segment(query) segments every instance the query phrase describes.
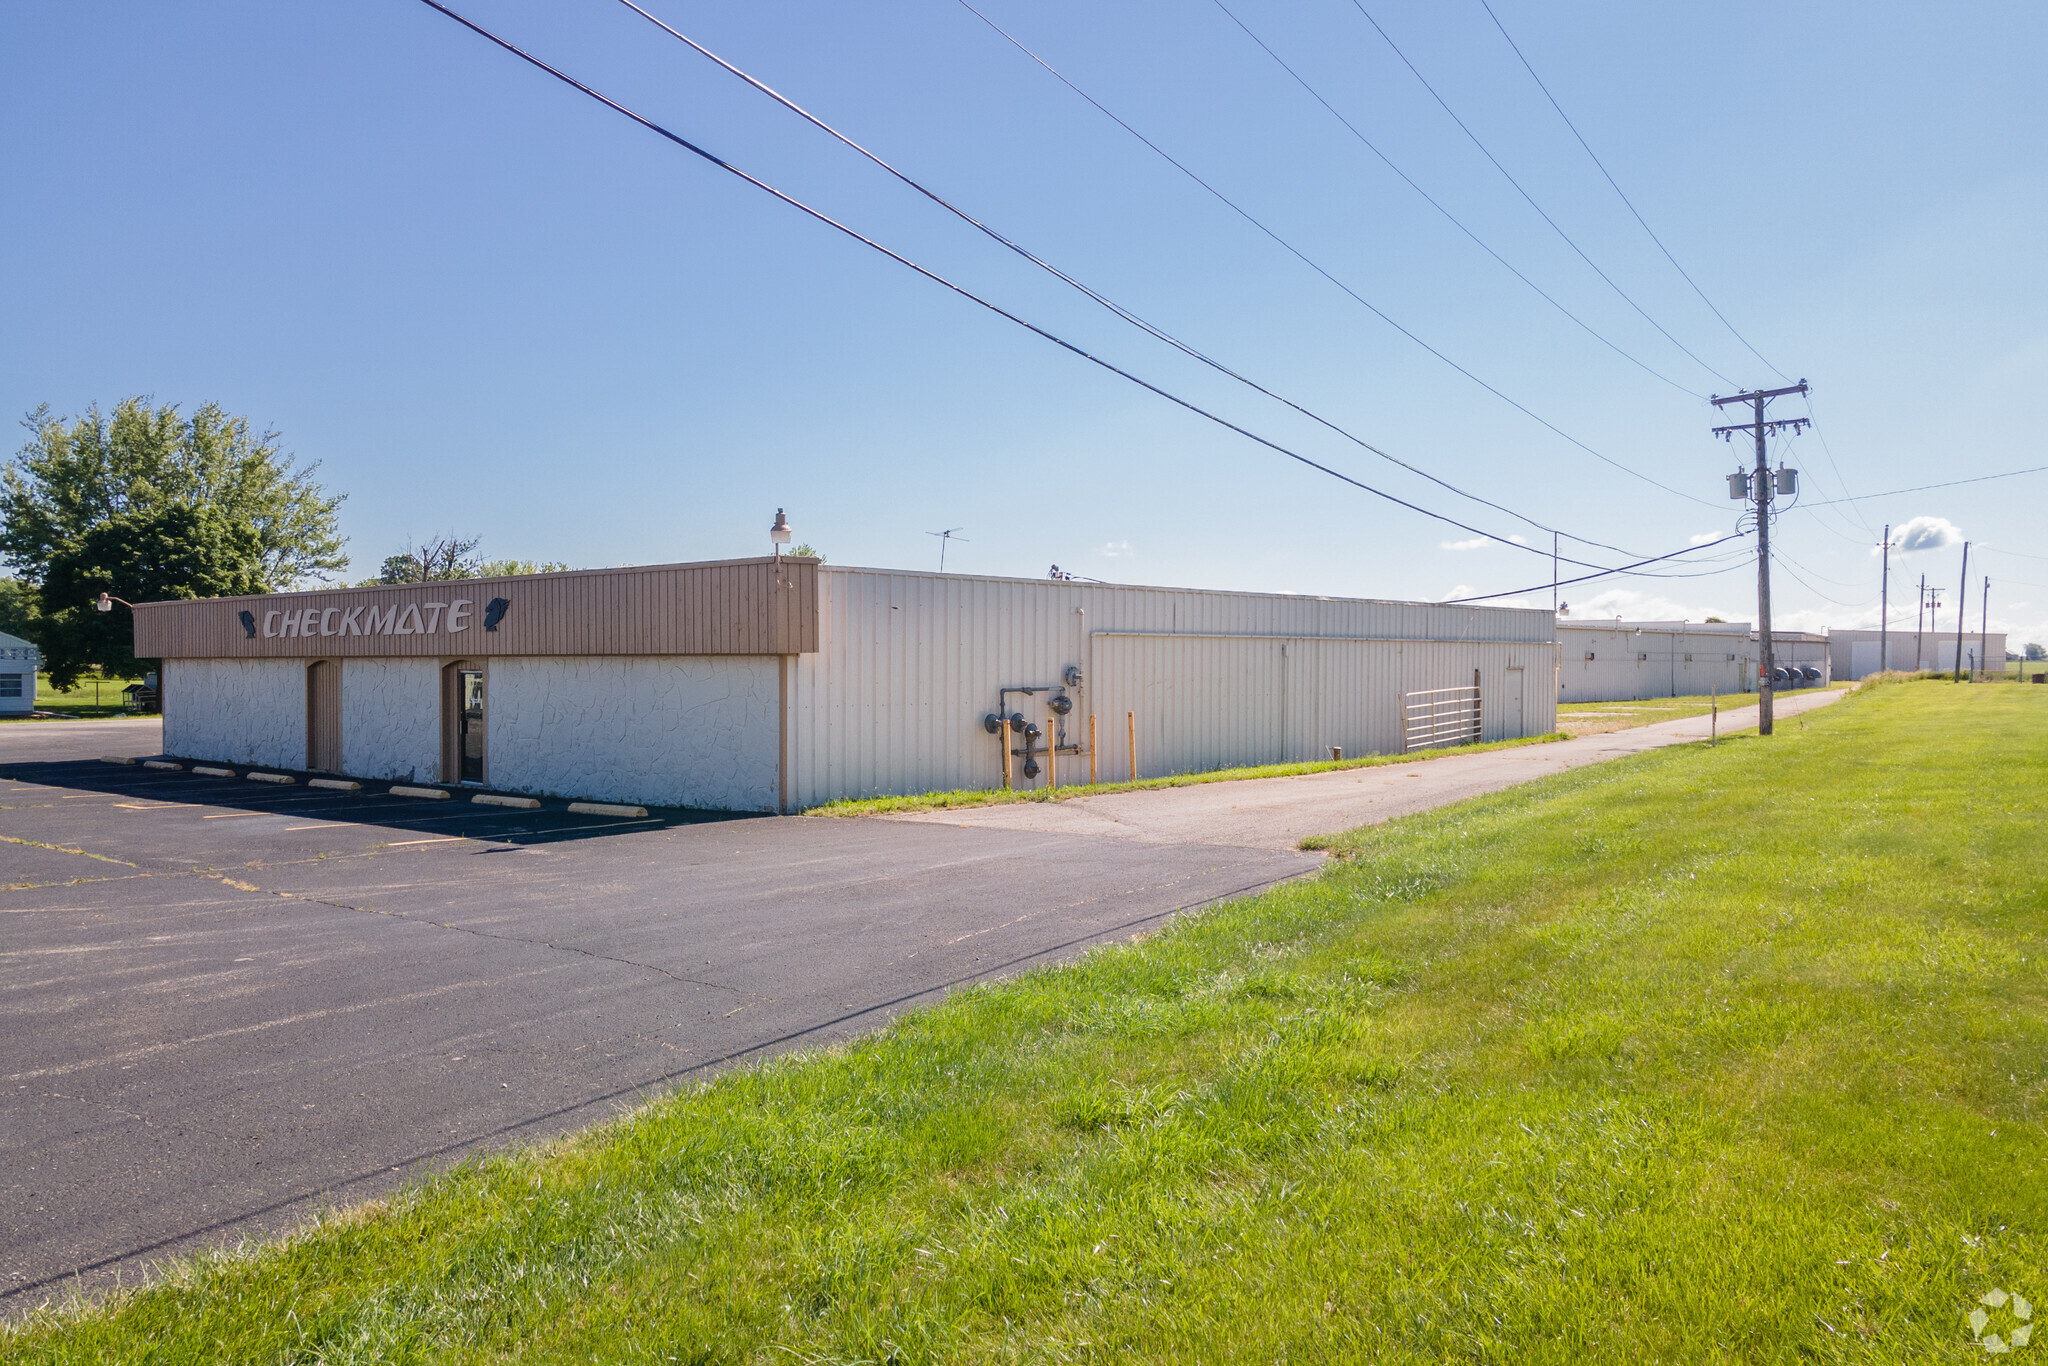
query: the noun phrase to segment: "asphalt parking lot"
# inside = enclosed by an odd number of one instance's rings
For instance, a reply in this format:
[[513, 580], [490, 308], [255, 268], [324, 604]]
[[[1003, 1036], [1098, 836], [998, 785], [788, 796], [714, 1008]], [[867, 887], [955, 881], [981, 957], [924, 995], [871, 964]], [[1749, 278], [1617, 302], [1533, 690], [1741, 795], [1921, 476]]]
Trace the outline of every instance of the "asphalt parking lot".
[[153, 754], [158, 734], [150, 723], [118, 721], [0, 725], [0, 1017], [8, 1047], [0, 1064], [0, 1309], [17, 1310], [65, 1289], [134, 1279], [153, 1257], [279, 1229], [320, 1205], [351, 1202], [479, 1148], [584, 1126], [667, 1086], [741, 1059], [851, 1036], [961, 984], [1042, 964], [1145, 929], [1175, 912], [1309, 871], [1314, 855], [1220, 844], [1179, 845], [906, 822], [754, 817], [658, 810], [641, 820], [385, 796], [379, 783], [354, 794], [101, 763], [100, 753]]

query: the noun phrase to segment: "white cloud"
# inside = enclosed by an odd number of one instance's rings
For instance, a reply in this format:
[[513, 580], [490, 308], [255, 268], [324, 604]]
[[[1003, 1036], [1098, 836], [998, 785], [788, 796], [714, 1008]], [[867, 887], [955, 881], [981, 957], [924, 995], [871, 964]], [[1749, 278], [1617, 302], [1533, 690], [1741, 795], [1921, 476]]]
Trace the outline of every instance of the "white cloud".
[[1591, 622], [1618, 617], [1628, 620], [1687, 620], [1698, 623], [1710, 615], [1737, 622], [1753, 619], [1754, 611], [1724, 604], [1683, 602], [1666, 597], [1660, 593], [1619, 587], [1588, 592], [1583, 598], [1567, 587], [1563, 592], [1570, 604], [1569, 621]]
[[1919, 516], [1895, 528], [1893, 546], [1902, 554], [1941, 548], [1958, 543], [1963, 539], [1960, 530], [1943, 517]]
[[1135, 552], [1128, 541], [1115, 541], [1106, 543], [1096, 549], [1095, 554], [1100, 557], [1107, 558], [1130, 558], [1135, 556]]
[[1724, 533], [1708, 532], [1690, 536], [1690, 545], [1698, 546], [1722, 539]]
[[1466, 551], [1480, 548], [1492, 543], [1490, 538], [1482, 536], [1460, 541], [1447, 541], [1439, 543], [1441, 549], [1453, 551]]
[[1510, 543], [1518, 545], [1528, 545], [1527, 539], [1519, 535], [1511, 535], [1507, 538]]

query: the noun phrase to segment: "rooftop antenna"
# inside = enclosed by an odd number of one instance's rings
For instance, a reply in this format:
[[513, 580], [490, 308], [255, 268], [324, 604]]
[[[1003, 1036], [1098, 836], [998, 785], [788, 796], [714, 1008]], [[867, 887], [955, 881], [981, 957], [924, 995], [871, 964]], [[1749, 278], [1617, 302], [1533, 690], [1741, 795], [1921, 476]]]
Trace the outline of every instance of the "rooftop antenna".
[[955, 528], [937, 532], [926, 532], [925, 534], [932, 535], [941, 539], [941, 553], [939, 565], [939, 572], [943, 573], [947, 545], [952, 539], [969, 540], [957, 534], [965, 528]]

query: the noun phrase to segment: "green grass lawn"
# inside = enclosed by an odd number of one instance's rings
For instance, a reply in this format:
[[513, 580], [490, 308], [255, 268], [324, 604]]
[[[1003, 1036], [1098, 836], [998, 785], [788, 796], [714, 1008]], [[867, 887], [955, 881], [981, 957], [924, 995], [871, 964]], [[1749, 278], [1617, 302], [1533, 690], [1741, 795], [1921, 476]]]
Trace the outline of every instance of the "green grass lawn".
[[[1726, 694], [1652, 698], [1648, 699], [1601, 702], [1562, 703], [1558, 707], [1558, 722], [1562, 733], [1571, 737], [1602, 733], [1707, 714], [1717, 705], [1722, 712], [1756, 705], [1756, 694]], [[1779, 689], [1776, 695], [1781, 699], [1789, 699], [1818, 688], [1803, 686], [1797, 689]], [[1824, 686], [1846, 688], [1852, 685], [1844, 683]]]
[[40, 710], [61, 711], [81, 717], [100, 717], [126, 714], [122, 689], [141, 679], [99, 679], [96, 689], [93, 678], [82, 679], [73, 689], [61, 691], [54, 687], [47, 674], [38, 673], [36, 677], [35, 709]]
[[[1424, 750], [1406, 754], [1361, 756], [1347, 759], [1285, 763], [1201, 771], [1133, 781], [1064, 784], [1058, 787], [1019, 787], [1007, 789], [966, 789], [941, 792], [835, 800], [806, 810], [803, 815], [860, 816], [897, 812], [1027, 802], [1059, 801], [1103, 794], [1221, 782], [1294, 776], [1431, 759], [1566, 739], [1561, 731], [1536, 736]], [[1067, 772], [1085, 772], [1085, 763], [1070, 756], [1061, 761]]]
[[[1559, 703], [1558, 722], [1561, 731], [1572, 736], [1602, 733], [1707, 714], [1717, 701], [1708, 695], [1618, 701]], [[1723, 711], [1755, 703], [1754, 695], [1730, 694], [1719, 698], [1718, 703]]]
[[[1437, 1362], [1924, 1362], [1980, 1359], [1965, 1317], [1994, 1288], [2048, 1306], [2048, 782], [2048, 688], [1877, 687], [1756, 736], [1644, 754], [1348, 835], [1322, 875], [1178, 922], [1150, 939], [952, 998], [853, 1045], [729, 1074], [573, 1139], [481, 1160], [305, 1230], [285, 1245], [182, 1262], [159, 1286], [36, 1319], [0, 1341], [13, 1362]], [[2008, 1300], [1990, 1329], [2018, 1324]]]

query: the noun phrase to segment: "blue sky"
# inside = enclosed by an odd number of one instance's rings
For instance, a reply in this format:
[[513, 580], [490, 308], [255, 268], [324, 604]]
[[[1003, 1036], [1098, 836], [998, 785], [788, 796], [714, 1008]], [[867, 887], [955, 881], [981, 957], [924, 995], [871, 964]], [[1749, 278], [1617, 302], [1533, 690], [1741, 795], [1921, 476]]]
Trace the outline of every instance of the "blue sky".
[[[964, 528], [948, 569], [1035, 576], [1054, 563], [1107, 580], [1428, 599], [1547, 581], [1549, 563], [1501, 541], [1534, 528], [1426, 483], [1170, 351], [1020, 262], [609, 0], [465, 0], [457, 7], [749, 170], [1014, 311], [1278, 442], [1494, 534], [1485, 544], [1303, 468], [1080, 361], [824, 228], [545, 78], [413, 0], [321, 5], [16, 3], [0, 11], [0, 137], [11, 179], [0, 213], [10, 324], [0, 335], [0, 409], [74, 411], [136, 393], [250, 414], [348, 496], [343, 519], [359, 574], [410, 539], [458, 529], [494, 554], [593, 566], [760, 554], [776, 507], [836, 563], [935, 568], [940, 528]], [[1701, 503], [1616, 471], [1527, 419], [1349, 299], [1019, 55], [955, 0], [869, 5], [651, 2], [648, 7], [1119, 303], [1392, 453], [1543, 523], [1650, 555], [1733, 527], [1707, 392], [1774, 381], [1667, 264], [1533, 85], [1477, 0], [1367, 0], [1373, 18], [1589, 257], [1724, 380], [1685, 357], [1581, 262], [1460, 132], [1350, 0], [1230, 0], [1231, 9], [1447, 209], [1588, 324], [1694, 394], [1666, 385], [1590, 338], [1462, 236], [1310, 98], [1210, 0], [987, 1], [987, 14], [1410, 331], [1575, 438]], [[1790, 444], [1814, 501], [2048, 463], [2048, 100], [2038, 75], [2048, 16], [2039, 6], [1494, 4], [1503, 23], [1675, 256], [1762, 354], [1812, 385], [1822, 433]], [[1876, 623], [1877, 527], [1932, 518], [1971, 540], [1971, 600], [1988, 572], [1993, 626], [2048, 640], [2048, 475], [1785, 512], [1779, 621], [1798, 628]], [[1712, 577], [1621, 579], [1564, 591], [1579, 614], [1752, 616], [1754, 573], [1739, 560]], [[1937, 526], [1926, 549], [1894, 555], [1894, 618], [1912, 624], [1912, 581], [1925, 572], [1953, 603], [1961, 546]]]

